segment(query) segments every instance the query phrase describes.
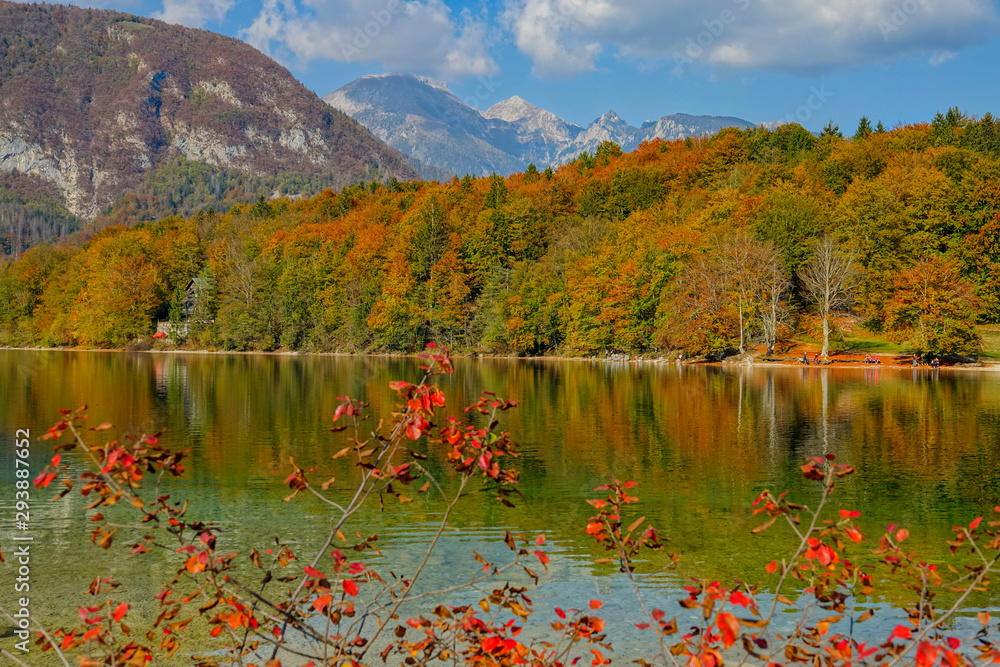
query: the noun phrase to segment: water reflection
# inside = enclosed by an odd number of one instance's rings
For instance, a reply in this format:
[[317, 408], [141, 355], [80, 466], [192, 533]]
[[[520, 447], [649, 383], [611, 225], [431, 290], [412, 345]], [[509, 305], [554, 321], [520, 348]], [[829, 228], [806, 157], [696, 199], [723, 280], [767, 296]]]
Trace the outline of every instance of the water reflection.
[[[618, 583], [588, 561], [594, 555], [580, 528], [592, 510], [582, 501], [609, 476], [640, 481], [641, 513], [666, 530], [671, 550], [681, 550], [688, 575], [758, 579], [763, 565], [788, 545], [778, 534], [762, 539], [749, 535], [755, 521], [747, 505], [763, 488], [790, 489], [807, 503], [817, 495], [797, 471], [804, 457], [831, 453], [862, 471], [838, 487], [838, 506], [861, 509], [863, 530], [875, 534], [891, 521], [908, 526], [918, 544], [948, 537], [951, 526], [993, 509], [1000, 498], [1000, 377], [991, 373], [955, 373], [918, 369], [867, 368], [863, 369], [726, 367], [461, 359], [454, 376], [442, 379], [454, 415], [486, 388], [520, 401], [523, 408], [507, 414], [509, 431], [523, 445], [522, 484], [526, 499], [515, 511], [473, 494], [457, 516], [457, 526], [469, 531], [442, 556], [443, 572], [466, 564], [473, 548], [483, 552], [482, 537], [512, 531], [545, 531], [568, 562], [549, 577], [568, 577], [559, 594], [588, 596]], [[289, 458], [324, 465], [347, 489], [357, 473], [346, 462], [333, 465], [328, 457], [343, 445], [327, 428], [339, 395], [370, 400], [375, 414], [387, 414], [394, 403], [388, 381], [418, 376], [415, 360], [381, 358], [0, 351], [0, 429], [5, 435], [2, 489], [11, 489], [10, 437], [16, 428], [30, 427], [37, 436], [55, 420], [55, 409], [89, 403], [92, 416], [134, 433], [166, 426], [165, 444], [194, 450], [192, 471], [176, 488], [188, 495], [200, 516], [223, 520], [233, 543], [260, 545], [293, 526], [305, 542], [318, 537], [327, 525], [322, 507], [309, 502], [281, 503]], [[89, 542], [86, 526], [78, 525], [79, 503], [39, 507], [35, 527], [45, 535], [44, 559], [74, 593], [95, 561], [110, 571], [125, 565], [69, 555], [73, 542]], [[365, 526], [385, 535], [391, 554], [407, 554], [408, 544], [419, 543], [441, 508], [429, 498], [366, 518]], [[428, 469], [447, 481], [448, 472], [439, 452], [429, 451]], [[160, 566], [147, 570], [150, 583], [166, 574]], [[39, 444], [33, 463], [38, 469], [45, 457]], [[3, 512], [12, 499], [2, 493]]]

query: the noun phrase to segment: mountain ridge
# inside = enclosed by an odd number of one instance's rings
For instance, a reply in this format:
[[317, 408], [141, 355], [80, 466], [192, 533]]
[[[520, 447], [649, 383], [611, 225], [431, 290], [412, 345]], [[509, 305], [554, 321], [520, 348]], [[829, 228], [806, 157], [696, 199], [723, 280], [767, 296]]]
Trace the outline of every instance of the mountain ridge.
[[28, 5], [0, 0], [0, 18], [6, 50], [0, 49], [0, 172], [26, 175], [55, 186], [70, 212], [84, 220], [94, 220], [103, 209], [140, 185], [151, 171], [181, 158], [259, 178], [298, 174], [323, 180], [327, 187], [340, 187], [362, 179], [397, 177], [407, 179], [418, 175], [401, 154], [380, 142], [349, 116], [325, 105], [280, 65], [238, 39], [116, 11], [47, 4]]
[[707, 136], [729, 126], [748, 128], [755, 124], [733, 116], [698, 116], [687, 114], [671, 114], [635, 127], [610, 110], [584, 127], [571, 122], [516, 95], [501, 101], [482, 111], [464, 103], [443, 84], [409, 74], [389, 73], [361, 77], [323, 97], [324, 101], [360, 122], [383, 141], [424, 164], [458, 174], [466, 173], [485, 175], [495, 172], [504, 175], [524, 170], [529, 164], [556, 165], [570, 161], [584, 151], [593, 152], [602, 141], [613, 141], [629, 152], [645, 141], [656, 139], [674, 140], [692, 136]]

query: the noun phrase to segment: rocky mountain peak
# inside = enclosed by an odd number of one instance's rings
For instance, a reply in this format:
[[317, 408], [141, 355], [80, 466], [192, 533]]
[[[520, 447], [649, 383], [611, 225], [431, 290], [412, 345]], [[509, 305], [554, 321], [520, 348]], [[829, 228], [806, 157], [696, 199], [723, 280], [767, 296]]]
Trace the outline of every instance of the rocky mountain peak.
[[516, 122], [523, 119], [532, 117], [542, 110], [523, 99], [522, 97], [515, 95], [492, 106], [482, 114], [487, 118], [495, 118], [511, 122]]
[[592, 152], [604, 141], [614, 141], [627, 151], [650, 139], [708, 135], [728, 126], [749, 127], [750, 123], [741, 119], [700, 116], [667, 117], [645, 123], [642, 128], [633, 127], [612, 109], [584, 128], [566, 121], [550, 111], [535, 106], [517, 94], [497, 103], [482, 112], [464, 104], [443, 84], [408, 75], [381, 75], [359, 79], [324, 97], [327, 102], [353, 117], [390, 145], [428, 165], [459, 175], [466, 173], [485, 175], [495, 172], [505, 174], [524, 170], [528, 164], [555, 165], [571, 160], [584, 151]]

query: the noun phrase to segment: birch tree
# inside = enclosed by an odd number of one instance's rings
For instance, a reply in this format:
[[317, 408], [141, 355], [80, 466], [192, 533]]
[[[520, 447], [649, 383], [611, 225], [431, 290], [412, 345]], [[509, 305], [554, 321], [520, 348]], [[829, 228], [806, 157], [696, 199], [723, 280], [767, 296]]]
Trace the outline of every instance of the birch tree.
[[791, 282], [783, 270], [780, 251], [771, 244], [765, 251], [765, 263], [761, 272], [760, 295], [760, 312], [762, 331], [768, 355], [773, 355], [777, 341], [779, 328], [786, 321], [788, 314], [788, 309], [784, 298], [791, 286]]
[[758, 294], [760, 285], [764, 282], [764, 273], [765, 260], [769, 252], [767, 244], [763, 244], [747, 232], [741, 232], [719, 243], [719, 263], [722, 277], [731, 293], [738, 316], [739, 336], [739, 353], [745, 355], [749, 327], [759, 306]]
[[816, 246], [814, 255], [805, 266], [799, 275], [805, 289], [818, 308], [823, 327], [823, 340], [822, 355], [824, 359], [828, 357], [832, 313], [837, 309], [849, 306], [853, 297], [853, 293], [860, 283], [860, 272], [854, 251], [844, 250], [836, 240], [828, 235], [820, 239]]

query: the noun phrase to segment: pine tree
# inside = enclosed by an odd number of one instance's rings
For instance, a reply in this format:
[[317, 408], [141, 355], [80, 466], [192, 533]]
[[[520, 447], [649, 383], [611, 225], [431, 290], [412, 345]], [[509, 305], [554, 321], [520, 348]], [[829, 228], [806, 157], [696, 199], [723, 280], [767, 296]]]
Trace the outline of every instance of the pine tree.
[[886, 130], [881, 120], [879, 120], [875, 130], [876, 135], [877, 134], [885, 134]]
[[821, 132], [820, 137], [822, 139], [843, 138], [843, 135], [838, 125], [832, 120], [830, 120]]
[[873, 131], [870, 121], [867, 116], [862, 116], [859, 122], [854, 138], [856, 140], [863, 140], [870, 136]]

